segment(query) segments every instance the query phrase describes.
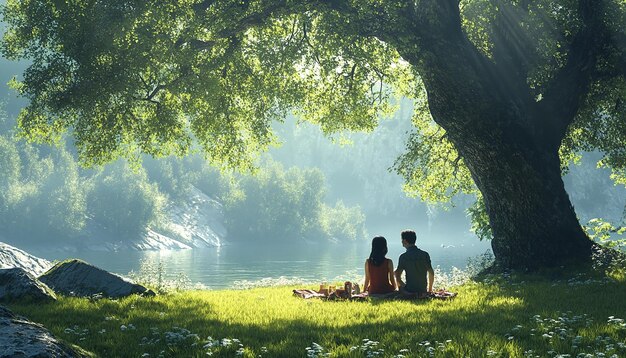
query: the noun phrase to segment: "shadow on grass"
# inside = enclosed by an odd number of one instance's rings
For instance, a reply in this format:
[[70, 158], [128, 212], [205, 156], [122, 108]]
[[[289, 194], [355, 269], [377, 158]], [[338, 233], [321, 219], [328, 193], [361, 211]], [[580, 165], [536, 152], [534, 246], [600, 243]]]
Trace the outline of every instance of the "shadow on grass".
[[[248, 353], [258, 355], [265, 346], [268, 352], [262, 356], [299, 357], [306, 356], [305, 348], [316, 342], [338, 356], [363, 356], [360, 351], [350, 352], [350, 346], [362, 347], [364, 339], [380, 342], [387, 354], [396, 354], [402, 349], [409, 349], [413, 356], [421, 356], [419, 343], [427, 340], [431, 344], [448, 342], [438, 356], [484, 356], [490, 348], [509, 356], [522, 356], [525, 347], [548, 348], [534, 337], [520, 337], [510, 342], [507, 335], [518, 325], [527, 325], [535, 314], [555, 318], [562, 312], [571, 311], [575, 314], [588, 314], [597, 322], [605, 322], [608, 316], [626, 317], [626, 308], [617, 302], [626, 302], [626, 290], [623, 283], [574, 284], [560, 283], [553, 287], [552, 281], [542, 280], [530, 283], [522, 281], [497, 285], [470, 284], [460, 288], [460, 296], [450, 301], [390, 301], [378, 299], [367, 302], [332, 302], [310, 301], [292, 297], [289, 287], [233, 292], [224, 291], [145, 298], [136, 297], [118, 301], [103, 300], [93, 303], [86, 300], [67, 298], [47, 306], [25, 305], [9, 305], [16, 312], [43, 324], [61, 337], [101, 356], [140, 356], [145, 353], [155, 356], [204, 356], [211, 349], [215, 356], [233, 356], [239, 347], [237, 342], [227, 347], [202, 348], [208, 337], [239, 339]], [[65, 330], [74, 327], [90, 329], [83, 337]], [[170, 336], [182, 338], [167, 340], [168, 331]], [[124, 324], [127, 330], [119, 329]]]

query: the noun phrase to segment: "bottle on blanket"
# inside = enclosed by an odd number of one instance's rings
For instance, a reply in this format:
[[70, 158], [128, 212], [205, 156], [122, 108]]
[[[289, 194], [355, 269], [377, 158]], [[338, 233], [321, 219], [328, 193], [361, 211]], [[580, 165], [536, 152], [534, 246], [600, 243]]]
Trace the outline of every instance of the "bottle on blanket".
[[344, 284], [344, 296], [345, 294], [346, 298], [350, 298], [352, 295], [352, 291], [353, 285], [352, 287], [352, 282], [348, 281], [345, 281]]
[[323, 281], [320, 286], [319, 294], [320, 293], [326, 295], [328, 295], [330, 293], [329, 290], [328, 285], [326, 281]]

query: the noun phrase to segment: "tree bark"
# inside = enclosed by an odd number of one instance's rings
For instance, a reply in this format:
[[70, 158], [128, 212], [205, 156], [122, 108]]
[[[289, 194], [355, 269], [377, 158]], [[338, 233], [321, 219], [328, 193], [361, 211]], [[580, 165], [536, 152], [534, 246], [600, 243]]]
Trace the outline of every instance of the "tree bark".
[[487, 134], [483, 141], [466, 142], [462, 139], [456, 143], [466, 162], [478, 187], [483, 195], [493, 234], [492, 246], [497, 265], [502, 268], [528, 270], [586, 262], [591, 259], [592, 242], [588, 238], [579, 223], [561, 177], [558, 153], [530, 147], [525, 150]]
[[[441, 77], [429, 81], [429, 97], [440, 97], [431, 103], [431, 110], [437, 122], [446, 129], [447, 134], [468, 167], [475, 183], [483, 196], [493, 235], [492, 246], [497, 265], [505, 269], [535, 270], [539, 268], [586, 262], [590, 260], [592, 243], [581, 227], [562, 181], [558, 148], [553, 145], [556, 140], [559, 144], [562, 138], [546, 140], [546, 134], [534, 125], [541, 122], [542, 113], [535, 102], [518, 97], [510, 99], [493, 93], [502, 89], [500, 85], [489, 86], [487, 80], [464, 98], [451, 98], [447, 101], [443, 99], [450, 96], [448, 87], [460, 78], [449, 79], [440, 84]], [[457, 117], [464, 114], [463, 120]]]
[[502, 91], [501, 84], [488, 85], [490, 76], [486, 75], [478, 86], [461, 97], [451, 95], [449, 90], [455, 81], [464, 81], [463, 77], [431, 79], [427, 85], [431, 101], [431, 111], [435, 119], [444, 129], [471, 172], [474, 181], [483, 196], [493, 235], [492, 246], [497, 265], [504, 269], [516, 269], [529, 270], [590, 261], [592, 244], [581, 227], [562, 181], [558, 148], [552, 144], [556, 141], [560, 143], [562, 138], [546, 140], [546, 134], [534, 125], [541, 122], [542, 114], [534, 100], [525, 100], [519, 96], [513, 98], [493, 93]]
[[[497, 72], [484, 71], [483, 75], [476, 68], [489, 69], [486, 61], [477, 67], [471, 64], [483, 62], [479, 55], [470, 52], [466, 65], [450, 61], [446, 64], [437, 63], [438, 70], [429, 72], [437, 75], [424, 79], [428, 93], [431, 112], [436, 122], [442, 126], [472, 174], [473, 180], [483, 195], [493, 234], [492, 246], [497, 265], [502, 268], [528, 270], [590, 261], [592, 244], [581, 227], [565, 189], [561, 176], [558, 146], [563, 137], [553, 138], [552, 132], [545, 133], [537, 125], [545, 114], [531, 96], [507, 88], [506, 81], [498, 80]], [[460, 66], [452, 72], [450, 66]], [[444, 75], [444, 71], [453, 75]]]

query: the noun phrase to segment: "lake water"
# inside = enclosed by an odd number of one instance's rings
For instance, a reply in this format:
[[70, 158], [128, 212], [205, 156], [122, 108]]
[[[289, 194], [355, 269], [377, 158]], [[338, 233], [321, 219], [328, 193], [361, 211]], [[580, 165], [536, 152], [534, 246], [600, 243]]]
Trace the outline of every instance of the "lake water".
[[[143, 260], [162, 265], [166, 278], [172, 279], [181, 273], [185, 275], [194, 283], [200, 283], [213, 289], [231, 288], [236, 281], [256, 281], [267, 278], [276, 279], [282, 277], [316, 282], [341, 278], [355, 279], [364, 275], [363, 268], [365, 259], [369, 256], [370, 242], [361, 242], [334, 244], [330, 243], [277, 245], [243, 244], [232, 244], [216, 248], [169, 251], [132, 251], [118, 252], [82, 251], [69, 253], [57, 252], [38, 253], [39, 256], [51, 260], [62, 260], [71, 257], [78, 258], [109, 271], [125, 275], [132, 271], [138, 271]], [[489, 243], [483, 242], [473, 239], [457, 243], [453, 246], [436, 243], [418, 243], [418, 247], [429, 252], [434, 267], [438, 266], [444, 271], [448, 271], [453, 267], [464, 268], [469, 257], [474, 257], [483, 253], [490, 248]], [[388, 241], [389, 249], [388, 257], [392, 259], [396, 266], [398, 257], [403, 251], [399, 238], [395, 241]]]

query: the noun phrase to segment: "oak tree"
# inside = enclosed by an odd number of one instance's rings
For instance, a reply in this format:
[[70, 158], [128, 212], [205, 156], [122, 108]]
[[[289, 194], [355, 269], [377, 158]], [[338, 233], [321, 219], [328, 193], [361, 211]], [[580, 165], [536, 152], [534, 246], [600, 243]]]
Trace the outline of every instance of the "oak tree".
[[606, 153], [603, 162], [617, 170], [625, 168], [626, 26], [626, 2], [619, 0], [192, 0], [8, 0], [3, 12], [8, 28], [2, 43], [3, 54], [10, 59], [28, 59], [31, 63], [14, 87], [30, 101], [19, 117], [19, 126], [26, 137], [49, 140], [68, 130], [74, 137], [83, 163], [103, 163], [121, 155], [185, 153], [196, 140], [212, 161], [240, 167], [251, 165], [256, 154], [275, 141], [269, 124], [292, 112], [331, 133], [343, 130], [367, 130], [375, 127], [381, 114], [392, 112], [393, 96], [404, 95], [416, 100], [415, 130], [407, 145], [407, 153], [396, 161], [396, 168], [423, 197], [445, 197], [459, 191], [472, 191], [471, 179], [480, 192], [493, 234], [492, 247], [499, 266], [528, 269], [589, 260], [593, 245], [581, 228], [560, 176], [565, 157], [579, 150], [597, 149]]

